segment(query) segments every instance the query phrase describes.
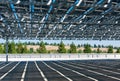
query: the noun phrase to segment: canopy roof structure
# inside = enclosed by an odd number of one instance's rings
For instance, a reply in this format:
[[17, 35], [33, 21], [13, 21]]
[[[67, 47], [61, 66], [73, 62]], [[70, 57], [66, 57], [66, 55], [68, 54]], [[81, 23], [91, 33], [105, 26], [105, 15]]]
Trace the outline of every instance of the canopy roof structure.
[[10, 39], [29, 39], [48, 40], [52, 40], [50, 39], [59, 40], [108, 40], [120, 40], [120, 0], [0, 0], [0, 38], [6, 38], [6, 37]]

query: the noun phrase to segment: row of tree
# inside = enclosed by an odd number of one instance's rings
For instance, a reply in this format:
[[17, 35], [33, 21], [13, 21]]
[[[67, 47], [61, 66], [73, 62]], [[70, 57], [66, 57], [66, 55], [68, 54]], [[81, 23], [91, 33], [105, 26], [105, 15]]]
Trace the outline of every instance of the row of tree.
[[[26, 45], [23, 46], [22, 43], [20, 43], [16, 45], [15, 44], [14, 42], [10, 42], [12, 43], [8, 43], [8, 53], [28, 53], [28, 50]], [[6, 45], [4, 44], [5, 45], [1, 44], [0, 45], [0, 53], [5, 53], [6, 51]]]
[[[114, 52], [113, 48], [114, 50], [113, 46], [109, 46], [106, 48], [108, 48], [107, 52], [100, 50], [100, 47], [96, 48], [98, 49], [93, 51], [92, 52], [91, 45], [87, 44], [84, 45], [84, 50], [82, 51], [83, 50], [78, 50], [77, 52], [77, 48], [73, 42], [70, 46], [70, 50], [69, 48], [68, 53], [114, 53]], [[62, 41], [59, 45], [58, 53], [66, 53], [67, 52], [65, 48], [65, 46], [63, 42]], [[117, 48], [117, 49], [116, 53], [120, 53], [120, 48]]]
[[[23, 45], [40, 45], [41, 42], [25, 42], [23, 43], [21, 44]], [[90, 47], [94, 48], [109, 48], [109, 46], [99, 45], [94, 44], [94, 45]], [[45, 45], [58, 46], [59, 46], [59, 43], [50, 43], [44, 42]], [[78, 48], [83, 47], [87, 46], [85, 45], [87, 44], [78, 44], [76, 47]], [[114, 47], [112, 48], [117, 49], [119, 47]], [[20, 43], [15, 43], [15, 45], [19, 44]], [[70, 44], [67, 44], [68, 47]], [[2, 45], [4, 44], [3, 42]]]
[[[46, 45], [43, 41], [39, 43], [39, 47], [35, 52], [33, 48], [27, 49], [27, 45], [22, 43], [15, 44], [14, 42], [9, 42], [8, 45], [8, 53], [14, 54], [17, 53], [50, 53], [52, 52], [47, 50], [45, 45]], [[104, 51], [100, 50], [100, 47], [96, 48], [98, 49], [93, 51], [91, 48], [92, 48], [91, 45], [87, 44], [84, 45], [84, 50], [79, 49], [81, 50], [77, 50], [77, 47], [74, 43], [70, 44], [70, 49], [67, 50], [65, 47], [65, 45], [61, 40], [60, 44], [56, 45], [58, 46], [58, 51], [57, 49], [55, 53], [104, 53], [106, 52], [102, 52]], [[7, 45], [3, 44], [0, 44], [0, 53], [5, 53], [5, 46]], [[106, 53], [111, 53], [115, 52], [113, 50], [113, 46], [108, 46], [108, 51]], [[117, 49], [116, 53], [120, 53], [120, 48], [117, 48]]]

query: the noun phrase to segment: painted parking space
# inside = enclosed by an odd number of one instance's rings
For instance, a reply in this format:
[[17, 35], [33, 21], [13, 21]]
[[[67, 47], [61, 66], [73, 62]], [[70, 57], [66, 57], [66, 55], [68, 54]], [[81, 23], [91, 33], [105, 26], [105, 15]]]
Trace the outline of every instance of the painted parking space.
[[[119, 64], [120, 66], [120, 61], [118, 60], [111, 60], [113, 61], [108, 60], [94, 61], [96, 60], [88, 61], [77, 61], [71, 60], [73, 61], [28, 61], [18, 62], [0, 63], [0, 81], [120, 81], [120, 70]], [[116, 63], [118, 64], [111, 67], [111, 65], [112, 63]]]

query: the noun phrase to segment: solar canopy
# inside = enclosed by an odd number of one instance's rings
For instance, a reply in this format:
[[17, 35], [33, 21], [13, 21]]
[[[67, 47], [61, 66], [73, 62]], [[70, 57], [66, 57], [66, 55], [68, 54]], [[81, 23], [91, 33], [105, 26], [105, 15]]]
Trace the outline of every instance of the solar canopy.
[[35, 39], [42, 40], [40, 39], [52, 40], [50, 39], [59, 40], [75, 40], [73, 39], [80, 40], [84, 40], [82, 39], [89, 40], [120, 40], [120, 0], [0, 0], [0, 38], [6, 38], [6, 37], [10, 39]]

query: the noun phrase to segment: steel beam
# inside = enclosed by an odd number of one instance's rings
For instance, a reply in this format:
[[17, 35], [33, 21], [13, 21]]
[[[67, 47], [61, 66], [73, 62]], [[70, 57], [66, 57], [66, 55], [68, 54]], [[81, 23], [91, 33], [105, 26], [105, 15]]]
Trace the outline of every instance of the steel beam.
[[10, 6], [11, 9], [14, 14], [15, 18], [18, 23], [18, 27], [19, 27], [21, 33], [23, 33], [23, 32], [20, 22], [19, 24], [20, 21], [17, 14], [13, 3], [12, 4], [12, 0], [9, 0]]
[[[50, 14], [53, 9], [54, 6], [53, 5], [55, 4], [56, 0], [49, 0], [52, 1], [50, 5], [50, 7], [46, 15], [42, 18], [41, 22], [46, 22], [48, 19]], [[43, 24], [39, 27], [39, 31], [37, 33], [36, 38], [36, 40], [39, 34], [40, 32], [41, 34], [41, 29], [44, 28], [45, 24]], [[49, 3], [49, 2], [48, 1], [48, 3]]]

